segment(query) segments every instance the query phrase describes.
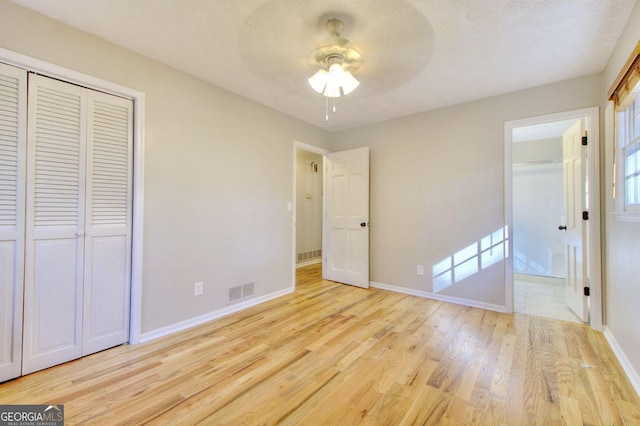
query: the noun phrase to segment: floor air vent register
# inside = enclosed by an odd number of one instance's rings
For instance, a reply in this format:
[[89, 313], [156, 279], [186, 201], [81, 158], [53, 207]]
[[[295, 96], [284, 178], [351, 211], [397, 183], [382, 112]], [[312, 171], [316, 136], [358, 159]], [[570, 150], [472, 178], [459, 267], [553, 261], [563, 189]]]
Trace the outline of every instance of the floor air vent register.
[[254, 296], [255, 292], [255, 282], [250, 282], [229, 288], [228, 287], [227, 298], [227, 304], [235, 303], [248, 298]]

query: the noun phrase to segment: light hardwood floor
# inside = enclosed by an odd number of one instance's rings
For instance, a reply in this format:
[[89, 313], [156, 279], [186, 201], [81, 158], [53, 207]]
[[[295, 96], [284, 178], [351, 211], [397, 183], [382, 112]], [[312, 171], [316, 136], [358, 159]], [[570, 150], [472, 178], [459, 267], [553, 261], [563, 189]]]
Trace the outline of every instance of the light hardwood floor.
[[482, 425], [640, 425], [640, 401], [601, 334], [581, 325], [520, 314], [508, 315], [374, 289], [366, 290], [321, 280], [318, 265], [300, 269], [297, 292], [213, 322], [146, 344], [118, 347], [73, 362], [0, 384], [0, 404], [65, 404], [66, 424], [213, 424], [388, 425], [403, 424]]

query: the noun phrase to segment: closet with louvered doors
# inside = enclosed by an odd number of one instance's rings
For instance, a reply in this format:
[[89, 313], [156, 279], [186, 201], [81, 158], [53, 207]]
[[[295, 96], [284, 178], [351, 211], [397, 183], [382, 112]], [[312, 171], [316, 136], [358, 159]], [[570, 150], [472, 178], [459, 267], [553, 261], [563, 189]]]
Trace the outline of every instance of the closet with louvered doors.
[[[22, 333], [21, 360], [21, 374], [27, 374], [126, 342], [129, 338], [129, 313], [131, 253], [132, 101], [38, 75], [28, 74], [28, 92], [26, 158], [24, 195], [18, 194], [17, 199], [24, 198], [24, 241], [23, 314], [21, 331], [14, 318], [12, 333]], [[20, 301], [14, 301], [14, 310], [19, 309]]]

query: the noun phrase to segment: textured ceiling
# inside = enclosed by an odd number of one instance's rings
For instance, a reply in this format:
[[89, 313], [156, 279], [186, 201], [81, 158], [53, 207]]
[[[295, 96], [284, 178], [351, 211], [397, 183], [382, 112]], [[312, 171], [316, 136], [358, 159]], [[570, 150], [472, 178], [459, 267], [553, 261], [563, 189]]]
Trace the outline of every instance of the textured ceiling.
[[[432, 109], [595, 73], [602, 71], [628, 18], [636, 0], [278, 0], [12, 0], [15, 2], [263, 104], [328, 130], [351, 128]], [[306, 80], [313, 72], [306, 61], [318, 42], [327, 37], [324, 26], [327, 19], [341, 18], [345, 24], [343, 36], [351, 40], [363, 56], [362, 67], [354, 74], [362, 83], [351, 95], [337, 99], [337, 114], [332, 114], [328, 123], [324, 121], [324, 98], [309, 87]]]

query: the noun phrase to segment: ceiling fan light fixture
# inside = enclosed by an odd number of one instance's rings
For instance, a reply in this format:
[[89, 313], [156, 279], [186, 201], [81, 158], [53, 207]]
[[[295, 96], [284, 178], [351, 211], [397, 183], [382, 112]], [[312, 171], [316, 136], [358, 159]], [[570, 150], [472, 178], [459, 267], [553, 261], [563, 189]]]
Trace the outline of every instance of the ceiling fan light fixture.
[[342, 90], [344, 95], [346, 95], [350, 93], [358, 87], [360, 83], [349, 71], [345, 71], [343, 75], [342, 80]]
[[[334, 98], [334, 113], [335, 111], [335, 98], [349, 94], [357, 88], [360, 83], [350, 71], [357, 70], [361, 62], [360, 53], [354, 48], [350, 46], [349, 40], [341, 37], [343, 23], [336, 19], [331, 19], [326, 24], [330, 37], [317, 46], [309, 58], [309, 65], [313, 68], [320, 68], [314, 75], [308, 78], [308, 82], [313, 89], [327, 98]], [[328, 111], [325, 115], [328, 121]]]
[[[339, 78], [335, 77], [332, 78], [331, 71], [329, 74], [329, 78], [323, 93], [324, 96], [333, 98], [340, 97], [340, 93], [341, 83]], [[335, 72], [334, 75], [335, 76]]]
[[309, 85], [317, 92], [321, 94], [323, 93], [328, 81], [329, 77], [329, 73], [323, 69], [319, 69], [313, 76], [308, 79]]
[[357, 88], [360, 83], [349, 71], [345, 71], [339, 63], [333, 63], [329, 69], [329, 72], [323, 69], [318, 70], [313, 76], [308, 79], [310, 86], [318, 93], [323, 94], [328, 97], [339, 97], [342, 95], [347, 95]]

